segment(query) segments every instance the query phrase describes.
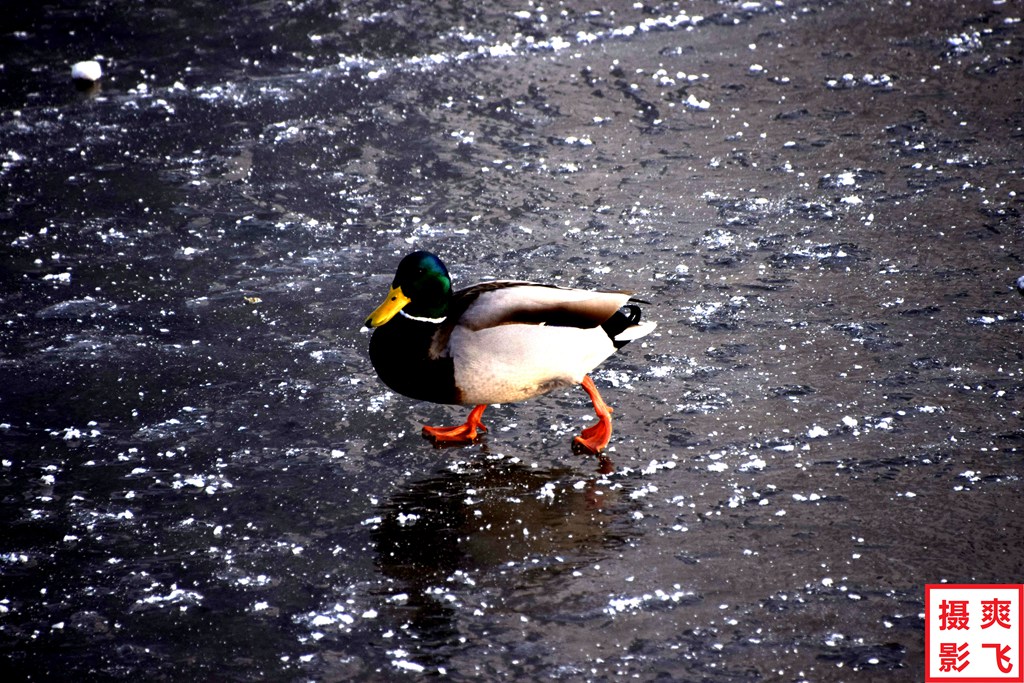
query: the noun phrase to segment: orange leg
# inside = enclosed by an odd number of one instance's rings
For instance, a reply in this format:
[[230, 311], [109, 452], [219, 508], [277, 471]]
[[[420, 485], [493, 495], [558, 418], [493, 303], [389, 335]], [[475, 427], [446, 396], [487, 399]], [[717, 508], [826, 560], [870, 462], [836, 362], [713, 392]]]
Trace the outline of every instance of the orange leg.
[[433, 441], [436, 446], [455, 445], [462, 445], [474, 442], [478, 437], [477, 431], [488, 431], [481, 421], [481, 416], [488, 405], [477, 405], [470, 413], [465, 423], [461, 425], [452, 427], [436, 427], [424, 426], [422, 430], [423, 436]]
[[598, 419], [598, 423], [583, 430], [581, 434], [573, 439], [574, 448], [589, 454], [598, 454], [607, 446], [612, 432], [611, 421], [612, 408], [604, 402], [592, 380], [589, 376], [585, 376], [581, 385], [588, 394], [591, 400]]

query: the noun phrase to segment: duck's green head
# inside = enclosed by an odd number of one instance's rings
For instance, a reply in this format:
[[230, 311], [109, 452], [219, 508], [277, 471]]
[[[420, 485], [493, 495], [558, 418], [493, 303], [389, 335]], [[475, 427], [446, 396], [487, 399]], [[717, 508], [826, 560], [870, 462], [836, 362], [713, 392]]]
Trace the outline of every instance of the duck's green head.
[[403, 309], [407, 315], [419, 318], [438, 319], [446, 316], [449, 301], [451, 297], [451, 281], [446, 267], [436, 255], [425, 251], [417, 251], [405, 257], [400, 263], [387, 297], [384, 302], [373, 311], [364, 323], [369, 328], [378, 327], [386, 323]]

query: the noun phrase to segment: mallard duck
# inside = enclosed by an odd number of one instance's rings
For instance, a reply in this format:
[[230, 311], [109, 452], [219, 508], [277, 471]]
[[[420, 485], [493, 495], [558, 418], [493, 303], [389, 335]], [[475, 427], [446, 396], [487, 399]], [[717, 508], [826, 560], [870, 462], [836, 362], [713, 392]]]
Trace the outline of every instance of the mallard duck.
[[475, 406], [464, 424], [452, 427], [423, 427], [423, 435], [440, 446], [475, 442], [480, 431], [487, 431], [480, 418], [488, 405], [521, 401], [578, 383], [590, 397], [598, 422], [574, 438], [574, 449], [598, 455], [611, 440], [611, 408], [604, 402], [588, 373], [625, 344], [648, 334], [656, 327], [654, 322], [640, 322], [641, 310], [628, 291], [589, 291], [523, 281], [490, 281], [453, 292], [448, 269], [437, 256], [424, 250], [407, 255], [400, 263], [386, 299], [365, 319], [366, 328], [374, 328], [369, 347], [370, 359], [380, 379], [393, 390], [408, 397], [437, 403]]

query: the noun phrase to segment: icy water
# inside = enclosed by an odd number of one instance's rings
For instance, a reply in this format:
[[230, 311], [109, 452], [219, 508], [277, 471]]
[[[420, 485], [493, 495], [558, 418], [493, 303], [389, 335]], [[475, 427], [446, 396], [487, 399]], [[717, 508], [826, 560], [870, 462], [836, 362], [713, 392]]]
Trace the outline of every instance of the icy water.
[[[0, 655], [17, 680], [486, 680], [910, 681], [923, 678], [923, 585], [937, 581], [1016, 583], [1023, 581], [1024, 301], [1013, 284], [1024, 271], [1024, 9], [1014, 1], [530, 3], [338, 2], [125, 3], [109, 1], [6, 7], [0, 74], [0, 251]], [[385, 293], [399, 258], [418, 247], [442, 254], [460, 287], [492, 276], [638, 291], [659, 331], [611, 359], [593, 376], [615, 413], [610, 475], [570, 450], [571, 437], [594, 418], [579, 389], [487, 411], [488, 437], [471, 448], [436, 450], [419, 436], [420, 425], [459, 422], [466, 412], [390, 394], [370, 368], [361, 323]], [[71, 87], [70, 64], [99, 56], [106, 74], [98, 91]]]

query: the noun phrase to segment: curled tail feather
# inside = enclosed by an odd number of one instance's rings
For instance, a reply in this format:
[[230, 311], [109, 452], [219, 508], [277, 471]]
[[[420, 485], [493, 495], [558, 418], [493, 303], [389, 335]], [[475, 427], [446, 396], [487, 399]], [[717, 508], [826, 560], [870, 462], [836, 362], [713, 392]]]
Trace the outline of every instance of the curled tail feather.
[[602, 324], [602, 327], [612, 340], [616, 349], [621, 348], [630, 342], [645, 336], [655, 329], [657, 323], [651, 322], [641, 322], [642, 313], [640, 307], [634, 304], [627, 304], [619, 309], [614, 315]]

